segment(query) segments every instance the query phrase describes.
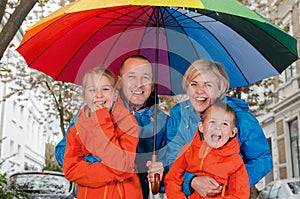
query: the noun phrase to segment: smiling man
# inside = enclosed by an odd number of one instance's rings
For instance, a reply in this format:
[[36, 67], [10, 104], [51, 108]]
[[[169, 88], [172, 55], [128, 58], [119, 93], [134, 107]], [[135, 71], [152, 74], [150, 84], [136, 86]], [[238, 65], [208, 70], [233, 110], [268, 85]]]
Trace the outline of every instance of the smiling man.
[[152, 71], [152, 67], [150, 62], [146, 59], [140, 56], [131, 56], [124, 60], [121, 66], [120, 73], [121, 78], [120, 80], [121, 92], [123, 95], [123, 99], [129, 102], [130, 107], [135, 111], [138, 111], [146, 106], [146, 102], [150, 96], [153, 90]]
[[[144, 199], [148, 199], [149, 195], [148, 166], [151, 173], [159, 173], [162, 179], [164, 169], [161, 158], [163, 153], [160, 149], [163, 149], [166, 144], [167, 137], [166, 132], [166, 123], [169, 117], [157, 108], [157, 120], [154, 122], [154, 110], [155, 100], [154, 89], [152, 67], [151, 63], [144, 57], [140, 55], [134, 55], [125, 59], [121, 65], [120, 72], [120, 78], [119, 83], [120, 89], [120, 95], [128, 109], [132, 111], [138, 123], [138, 129], [139, 141], [136, 152], [136, 157], [135, 161], [139, 174], [140, 181], [142, 186], [143, 196]], [[152, 157], [154, 144], [153, 129], [154, 124], [157, 130], [156, 135], [156, 152], [158, 156], [158, 162], [150, 163]]]

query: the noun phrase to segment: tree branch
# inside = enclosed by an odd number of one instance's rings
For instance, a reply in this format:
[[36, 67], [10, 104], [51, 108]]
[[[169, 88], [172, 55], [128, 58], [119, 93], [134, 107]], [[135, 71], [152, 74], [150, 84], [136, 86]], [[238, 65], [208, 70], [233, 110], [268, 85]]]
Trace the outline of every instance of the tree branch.
[[0, 24], [1, 22], [1, 18], [3, 20], [4, 15], [6, 7], [7, 1], [8, 0], [1, 0], [0, 3]]
[[[5, 24], [1, 32], [0, 33], [0, 39], [1, 37], [0, 44], [0, 60], [1, 60], [6, 49], [13, 38], [19, 29], [28, 14], [34, 6], [38, 0], [21, 0], [20, 3], [9, 18], [7, 22]], [[2, 2], [0, 5], [2, 6]]]

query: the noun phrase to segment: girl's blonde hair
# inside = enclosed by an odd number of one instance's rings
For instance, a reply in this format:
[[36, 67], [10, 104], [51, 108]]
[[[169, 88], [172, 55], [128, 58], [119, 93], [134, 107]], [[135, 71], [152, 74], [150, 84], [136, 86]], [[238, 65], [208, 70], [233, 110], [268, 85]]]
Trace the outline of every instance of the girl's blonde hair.
[[186, 71], [183, 77], [182, 84], [183, 87], [186, 91], [191, 81], [200, 74], [205, 71], [209, 71], [213, 73], [217, 78], [219, 81], [215, 83], [217, 83], [220, 93], [219, 99], [223, 99], [225, 97], [226, 93], [229, 88], [229, 82], [228, 77], [224, 69], [220, 63], [214, 62], [207, 60], [200, 60], [200, 59], [193, 62]]
[[96, 67], [92, 68], [86, 72], [84, 76], [82, 82], [82, 84], [83, 96], [86, 89], [86, 85], [88, 76], [91, 74], [95, 74], [100, 76], [102, 75], [108, 78], [111, 83], [113, 87], [115, 87], [117, 82], [117, 78], [114, 73], [110, 70], [102, 66], [98, 67]]

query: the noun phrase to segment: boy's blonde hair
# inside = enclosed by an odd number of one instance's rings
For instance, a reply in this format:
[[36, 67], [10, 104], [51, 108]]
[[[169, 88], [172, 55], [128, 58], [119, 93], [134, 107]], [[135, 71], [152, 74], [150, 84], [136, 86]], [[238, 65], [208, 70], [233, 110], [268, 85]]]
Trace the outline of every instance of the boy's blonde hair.
[[232, 123], [235, 127], [236, 125], [236, 115], [234, 110], [227, 104], [223, 102], [218, 101], [214, 103], [209, 106], [205, 111], [202, 116], [202, 122], [204, 122], [207, 117], [208, 110], [212, 108], [219, 108], [225, 111], [225, 113], [229, 113], [228, 114], [233, 116], [232, 119], [233, 119]]
[[228, 77], [224, 69], [220, 63], [214, 62], [207, 60], [200, 60], [200, 59], [193, 62], [186, 71], [183, 77], [182, 84], [183, 87], [186, 91], [191, 81], [200, 74], [205, 71], [209, 71], [213, 73], [217, 78], [219, 80], [217, 83], [220, 93], [219, 99], [223, 99], [225, 97], [226, 93], [229, 88], [229, 82]]

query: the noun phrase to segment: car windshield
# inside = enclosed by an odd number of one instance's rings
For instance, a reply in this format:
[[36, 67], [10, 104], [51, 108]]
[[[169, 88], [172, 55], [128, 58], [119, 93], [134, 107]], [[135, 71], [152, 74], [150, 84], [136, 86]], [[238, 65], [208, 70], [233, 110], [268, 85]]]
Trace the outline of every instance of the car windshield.
[[64, 194], [68, 193], [71, 187], [71, 183], [63, 176], [50, 174], [43, 173], [39, 174], [36, 173], [32, 174], [20, 174], [12, 176], [11, 176], [10, 180], [10, 184], [9, 186], [11, 190], [18, 190], [23, 191], [29, 193], [50, 194]]
[[300, 196], [300, 181], [296, 181], [292, 182], [289, 182], [287, 183], [289, 187], [293, 193], [294, 194], [298, 195], [299, 194]]

